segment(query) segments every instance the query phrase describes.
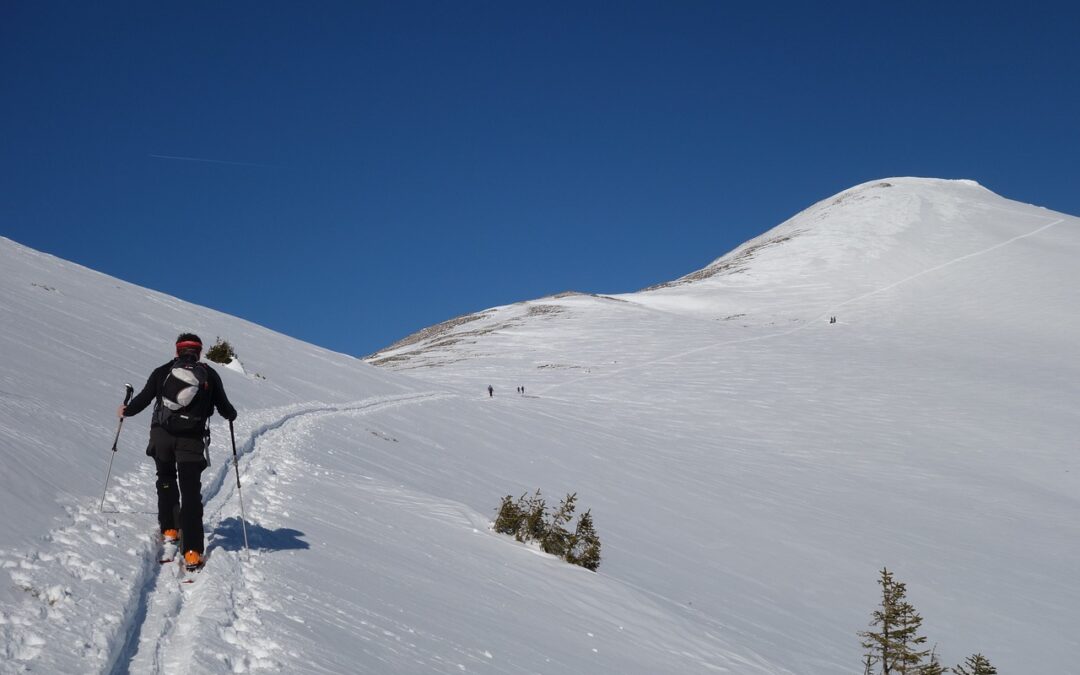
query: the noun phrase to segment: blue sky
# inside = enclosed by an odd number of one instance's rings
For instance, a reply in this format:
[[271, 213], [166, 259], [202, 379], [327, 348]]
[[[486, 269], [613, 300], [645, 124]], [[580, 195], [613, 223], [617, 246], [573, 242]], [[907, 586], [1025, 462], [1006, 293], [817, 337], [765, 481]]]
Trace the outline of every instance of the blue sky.
[[692, 271], [818, 200], [863, 181], [900, 174], [973, 179], [1007, 197], [1080, 215], [1080, 11], [1065, 3], [845, 3], [601, 2], [320, 2], [50, 3], [0, 3], [0, 234], [123, 279], [239, 316], [335, 350], [362, 355], [451, 316], [570, 289], [606, 293], [636, 290]]

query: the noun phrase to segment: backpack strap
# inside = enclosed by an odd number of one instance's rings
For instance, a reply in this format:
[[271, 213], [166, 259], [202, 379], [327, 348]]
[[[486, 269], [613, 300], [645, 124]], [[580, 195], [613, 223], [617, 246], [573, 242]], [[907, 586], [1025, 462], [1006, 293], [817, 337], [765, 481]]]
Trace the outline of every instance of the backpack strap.
[[172, 368], [175, 364], [177, 359], [174, 359], [164, 366], [167, 370], [164, 378], [159, 381], [156, 387], [155, 406], [152, 415], [151, 425], [157, 424], [161, 424], [161, 412], [163, 408], [162, 395], [164, 384], [171, 375]]

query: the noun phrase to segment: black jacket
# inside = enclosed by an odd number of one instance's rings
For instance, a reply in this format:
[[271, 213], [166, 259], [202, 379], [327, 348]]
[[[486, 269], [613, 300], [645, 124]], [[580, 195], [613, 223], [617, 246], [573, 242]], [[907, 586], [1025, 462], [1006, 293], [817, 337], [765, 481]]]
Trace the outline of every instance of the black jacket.
[[[153, 370], [141, 392], [132, 398], [125, 409], [124, 416], [129, 417], [139, 414], [152, 402], [159, 402], [163, 385], [176, 360], [172, 360]], [[212, 417], [215, 408], [220, 415], [231, 422], [237, 415], [237, 411], [227, 398], [221, 379], [217, 372], [204, 362], [207, 372], [207, 377], [210, 387], [210, 395], [204, 405], [204, 409], [190, 411], [198, 417]], [[156, 413], [150, 427], [159, 426], [158, 417]]]

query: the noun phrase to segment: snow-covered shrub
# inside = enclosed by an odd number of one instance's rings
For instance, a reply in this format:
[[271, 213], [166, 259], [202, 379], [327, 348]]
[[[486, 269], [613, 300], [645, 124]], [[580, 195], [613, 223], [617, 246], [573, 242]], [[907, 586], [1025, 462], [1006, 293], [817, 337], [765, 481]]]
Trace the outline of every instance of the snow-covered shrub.
[[571, 542], [571, 535], [565, 527], [573, 518], [573, 513], [575, 509], [576, 493], [567, 495], [556, 510], [552, 513], [550, 522], [546, 522], [546, 527], [540, 542], [541, 548], [547, 553], [561, 557], [565, 557], [569, 550]]
[[590, 510], [580, 516], [575, 533], [572, 537], [565, 555], [567, 561], [594, 571], [598, 568], [601, 557], [600, 552], [601, 546], [599, 538], [594, 527]]
[[546, 534], [547, 524], [545, 519], [546, 507], [546, 502], [541, 496], [539, 488], [533, 496], [527, 499], [523, 496], [521, 504], [525, 516], [521, 527], [516, 534], [518, 541], [542, 540]]
[[592, 570], [598, 569], [600, 559], [600, 541], [593, 525], [591, 511], [586, 511], [580, 518], [573, 534], [567, 528], [572, 519], [576, 506], [576, 493], [568, 494], [555, 510], [549, 512], [538, 488], [531, 496], [525, 493], [515, 502], [509, 494], [502, 499], [493, 527], [496, 532], [512, 535], [520, 542], [536, 541], [544, 552], [561, 557], [571, 563]]
[[494, 530], [499, 533], [512, 535], [516, 535], [524, 518], [524, 514], [518, 504], [514, 502], [511, 496], [507, 494], [503, 499], [494, 523]]
[[231, 363], [233, 359], [238, 357], [230, 343], [219, 336], [216, 340], [215, 344], [206, 351], [206, 358], [211, 361], [222, 364], [227, 364]]

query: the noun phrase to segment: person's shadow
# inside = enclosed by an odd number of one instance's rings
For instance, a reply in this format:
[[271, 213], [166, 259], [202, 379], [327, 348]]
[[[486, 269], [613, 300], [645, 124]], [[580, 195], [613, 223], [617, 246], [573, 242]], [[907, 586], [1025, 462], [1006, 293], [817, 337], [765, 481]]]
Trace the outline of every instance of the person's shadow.
[[[306, 535], [300, 531], [288, 528], [268, 529], [253, 523], [247, 523], [246, 529], [249, 547], [254, 550], [271, 551], [296, 550], [310, 549], [310, 544], [300, 538]], [[240, 518], [232, 517], [222, 521], [209, 536], [208, 548], [219, 547], [227, 551], [238, 551], [244, 548], [244, 535]]]

